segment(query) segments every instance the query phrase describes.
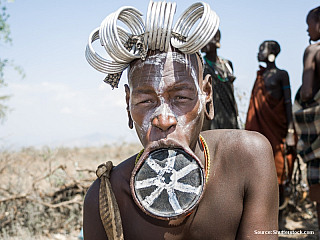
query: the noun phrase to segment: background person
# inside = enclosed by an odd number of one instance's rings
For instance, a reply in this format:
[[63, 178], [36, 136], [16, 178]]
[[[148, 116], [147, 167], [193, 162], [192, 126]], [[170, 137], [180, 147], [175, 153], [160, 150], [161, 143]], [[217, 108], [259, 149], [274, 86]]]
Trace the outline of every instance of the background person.
[[[257, 74], [257, 78], [254, 84], [251, 96], [246, 120], [245, 129], [259, 132], [265, 136], [271, 143], [274, 155], [274, 159], [277, 172], [280, 197], [280, 204], [282, 204], [284, 197], [284, 184], [290, 181], [293, 168], [293, 161], [295, 157], [294, 145], [295, 147], [294, 131], [292, 117], [291, 92], [288, 72], [276, 67], [275, 60], [280, 51], [280, 45], [275, 41], [265, 41], [259, 46], [258, 61], [266, 63], [266, 68], [261, 67]], [[279, 220], [279, 228], [283, 228], [282, 223], [282, 214], [280, 211]]]
[[[303, 62], [304, 66], [302, 80], [302, 84], [295, 97], [295, 100], [293, 108], [295, 125], [299, 139], [297, 146], [298, 153], [307, 164], [307, 176], [309, 187], [309, 196], [311, 201], [315, 201], [317, 206], [318, 223], [319, 231], [319, 240], [320, 238], [320, 224], [319, 220], [320, 212], [320, 42], [308, 45], [304, 53]], [[310, 37], [310, 41], [318, 41], [320, 38], [320, 6], [308, 12], [307, 18], [308, 32]]]
[[216, 129], [239, 129], [238, 121], [239, 119], [237, 106], [234, 95], [234, 88], [233, 83], [236, 77], [233, 74], [233, 67], [232, 62], [221, 57], [217, 55], [217, 50], [220, 46], [221, 33], [219, 29], [214, 38], [200, 51], [206, 54], [204, 57], [205, 62], [204, 71], [204, 76], [210, 74], [212, 78], [213, 101], [214, 107], [214, 119], [210, 121], [204, 119], [203, 130]]

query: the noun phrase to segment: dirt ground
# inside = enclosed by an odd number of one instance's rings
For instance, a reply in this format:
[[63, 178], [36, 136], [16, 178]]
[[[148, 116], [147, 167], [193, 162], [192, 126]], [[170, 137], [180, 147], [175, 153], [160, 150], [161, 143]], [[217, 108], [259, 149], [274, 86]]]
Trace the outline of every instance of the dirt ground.
[[45, 147], [41, 150], [37, 150], [32, 148], [24, 149], [18, 152], [12, 152], [4, 151], [0, 152], [0, 239], [16, 240], [41, 239], [45, 240], [50, 239], [77, 239], [79, 233], [82, 226], [82, 207], [85, 194], [91, 184], [96, 178], [95, 171], [98, 165], [107, 161], [112, 161], [116, 165], [123, 160], [141, 150], [141, 144], [131, 144], [121, 143], [121, 144], [109, 146], [109, 145], [99, 148], [76, 148], [70, 149], [66, 148], [50, 149]]
[[[111, 160], [115, 165], [130, 156], [140, 151], [142, 147], [138, 144], [129, 144], [123, 143], [118, 145], [106, 146], [99, 148], [75, 148], [71, 149], [65, 148], [53, 149], [45, 148], [38, 150], [32, 148], [24, 149], [18, 152], [10, 152], [4, 151], [0, 152], [0, 176], [1, 180], [0, 193], [0, 239], [11, 240], [27, 240], [31, 239], [48, 240], [77, 240], [82, 226], [82, 205], [85, 194], [92, 181], [96, 180], [95, 170], [98, 165], [107, 161]], [[318, 240], [317, 224], [315, 206], [307, 197], [297, 204], [291, 199], [288, 206], [284, 211], [286, 231], [314, 231], [314, 234], [289, 234], [284, 232], [278, 236], [280, 240], [291, 239], [309, 239]]]
[[[290, 200], [288, 206], [283, 210], [284, 222], [284, 233], [279, 235], [279, 240], [294, 239], [319, 240], [318, 223], [317, 218], [316, 207], [315, 203], [311, 202], [308, 197], [308, 189], [306, 173], [306, 165], [301, 159], [297, 159], [294, 164], [294, 173], [300, 164], [301, 173], [301, 177], [300, 184], [296, 186], [296, 191], [293, 191], [290, 196]], [[299, 175], [293, 175], [292, 182], [297, 178], [293, 178]], [[296, 234], [291, 234], [293, 230]]]
[[[279, 240], [296, 239], [315, 240], [319, 240], [318, 231], [318, 224], [317, 220], [316, 215], [315, 205], [307, 199], [302, 203], [300, 205], [295, 207], [291, 205], [288, 206], [288, 209], [285, 210], [285, 227], [283, 233], [279, 235]], [[294, 230], [295, 234], [292, 234]]]

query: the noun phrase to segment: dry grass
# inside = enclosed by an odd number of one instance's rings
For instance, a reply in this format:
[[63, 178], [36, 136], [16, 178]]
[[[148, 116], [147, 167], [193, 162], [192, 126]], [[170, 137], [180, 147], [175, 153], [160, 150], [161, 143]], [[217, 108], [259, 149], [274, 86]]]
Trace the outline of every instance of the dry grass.
[[[89, 186], [96, 179], [95, 170], [98, 165], [110, 160], [116, 165], [130, 156], [140, 151], [141, 144], [123, 144], [107, 146], [100, 148], [76, 148], [72, 149], [62, 148], [52, 150], [48, 148], [37, 150], [30, 148], [17, 152], [0, 152], [0, 239], [13, 240], [29, 240], [33, 239], [46, 240], [50, 239], [65, 240], [76, 240], [82, 226], [82, 212], [83, 200]], [[290, 230], [296, 229], [317, 230], [317, 224], [314, 205], [307, 200], [296, 205], [291, 202], [285, 212], [287, 222], [286, 228]], [[317, 239], [317, 234], [309, 236], [282, 235], [279, 239]]]
[[85, 194], [92, 181], [96, 179], [95, 172], [97, 166], [102, 163], [111, 160], [115, 165], [130, 156], [140, 151], [142, 145], [124, 144], [109, 146], [107, 145], [101, 148], [91, 148], [71, 149], [61, 148], [54, 150], [47, 148], [40, 150], [36, 150], [32, 148], [24, 149], [18, 152], [0, 152], [0, 174], [1, 178], [0, 193], [0, 239], [75, 239], [82, 226], [82, 207]]

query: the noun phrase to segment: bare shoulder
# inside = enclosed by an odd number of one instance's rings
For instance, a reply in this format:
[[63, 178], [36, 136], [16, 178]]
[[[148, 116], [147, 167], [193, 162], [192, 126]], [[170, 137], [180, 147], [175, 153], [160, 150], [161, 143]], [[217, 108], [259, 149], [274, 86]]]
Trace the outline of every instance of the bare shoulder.
[[315, 55], [315, 59], [318, 64], [320, 61], [320, 46], [319, 46], [317, 51]]
[[320, 50], [320, 43], [314, 43], [316, 44], [311, 44], [305, 49], [305, 53], [307, 53], [316, 52]]
[[320, 50], [320, 43], [314, 43], [316, 44], [312, 44], [308, 46], [305, 50], [304, 55], [304, 60], [308, 59], [309, 58], [314, 58], [317, 54], [318, 56], [318, 54]]
[[[259, 133], [254, 131], [239, 130], [229, 129], [214, 130], [208, 131], [201, 133], [208, 142], [208, 145], [210, 145], [210, 149], [215, 152], [215, 155], [221, 156], [223, 160], [225, 158], [235, 163], [238, 163], [246, 167], [250, 165], [252, 166], [256, 164], [260, 166], [263, 164], [273, 165], [272, 149], [270, 144], [266, 137]], [[232, 160], [236, 158], [236, 161]]]
[[289, 75], [287, 71], [286, 70], [280, 69], [279, 74], [281, 78], [289, 78]]
[[221, 129], [219, 130], [211, 130], [202, 132], [201, 135], [205, 137], [209, 144], [216, 147], [222, 144], [225, 148], [230, 149], [237, 149], [241, 151], [249, 150], [253, 150], [253, 148], [257, 148], [261, 151], [264, 146], [268, 149], [272, 147], [266, 137], [259, 133], [254, 131], [241, 130], [235, 129]]

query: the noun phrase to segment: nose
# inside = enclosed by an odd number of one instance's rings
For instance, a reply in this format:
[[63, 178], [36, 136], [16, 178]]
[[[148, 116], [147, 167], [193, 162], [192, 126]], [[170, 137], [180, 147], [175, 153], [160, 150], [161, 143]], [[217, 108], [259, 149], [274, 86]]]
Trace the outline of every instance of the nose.
[[152, 121], [152, 125], [163, 131], [167, 131], [172, 128], [173, 128], [177, 125], [177, 121], [176, 117], [170, 114], [160, 114], [155, 117], [154, 117]]

